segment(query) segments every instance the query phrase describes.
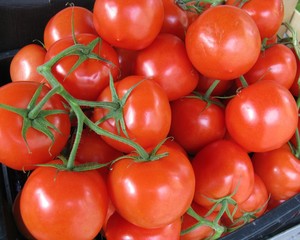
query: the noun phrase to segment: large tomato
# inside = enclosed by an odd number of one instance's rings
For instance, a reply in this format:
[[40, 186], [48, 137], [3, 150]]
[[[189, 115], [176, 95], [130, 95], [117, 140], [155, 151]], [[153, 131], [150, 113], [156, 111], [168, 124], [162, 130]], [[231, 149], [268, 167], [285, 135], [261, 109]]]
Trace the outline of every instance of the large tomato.
[[221, 6], [212, 7], [201, 14], [188, 28], [185, 41], [188, 55], [191, 61], [198, 71], [207, 77], [222, 80], [230, 80], [239, 77], [249, 70], [255, 63], [260, 53], [261, 41], [258, 28], [252, 18], [244, 11], [236, 7], [224, 5], [219, 5]]
[[[70, 72], [75, 64], [79, 57], [74, 55], [67, 56], [57, 62], [52, 68], [52, 72], [55, 77], [64, 87], [70, 94], [76, 98], [84, 100], [96, 100], [101, 91], [108, 85], [110, 71], [115, 81], [117, 79], [119, 72], [119, 65], [118, 56], [116, 52], [109, 44], [102, 40], [93, 48], [93, 53], [97, 54], [105, 60], [91, 59], [87, 59], [78, 66], [74, 71]], [[48, 50], [45, 58], [45, 62], [49, 61], [59, 53], [75, 44], [73, 37], [66, 37], [54, 43]], [[87, 34], [78, 34], [76, 37], [76, 41], [81, 44], [87, 45], [98, 37], [97, 35]], [[109, 63], [105, 61], [111, 61]]]
[[119, 214], [128, 221], [133, 224], [145, 228], [155, 228], [162, 227], [173, 222], [184, 214], [190, 205], [193, 199], [195, 187], [195, 179], [192, 167], [188, 159], [181, 151], [162, 145], [156, 154], [168, 153], [168, 155], [156, 160], [149, 161], [133, 160], [133, 154], [114, 163], [111, 168], [108, 178], [108, 188], [112, 202]]
[[231, 137], [240, 145], [246, 149], [253, 152], [262, 152], [272, 150], [280, 147], [288, 141], [293, 135], [297, 127], [298, 119], [298, 111], [295, 99], [289, 91], [289, 90], [274, 81], [266, 81], [259, 81], [243, 89], [232, 99], [228, 102], [225, 112], [225, 118], [227, 129]]
[[[26, 121], [18, 114], [0, 107], [0, 137], [1, 135], [0, 142], [1, 146], [0, 151], [0, 162], [16, 170], [27, 170], [35, 168], [35, 164], [44, 163], [56, 157], [62, 150], [66, 144], [70, 134], [70, 121], [68, 111], [64, 106], [62, 98], [58, 95], [54, 95], [48, 100], [42, 109], [46, 111], [51, 110], [64, 110], [65, 113], [52, 114], [45, 117], [48, 123], [52, 124], [54, 127], [49, 126], [48, 130], [50, 130], [53, 135], [53, 141], [44, 133], [35, 129], [34, 127], [43, 123], [42, 121], [43, 117], [42, 113], [32, 120], [27, 116], [32, 108], [30, 106], [28, 110], [29, 103], [40, 84], [36, 82], [24, 81], [10, 82], [0, 88], [0, 103], [14, 107], [19, 108], [23, 111], [27, 112], [25, 117]], [[43, 86], [42, 90], [37, 102], [51, 90], [47, 87]], [[22, 135], [22, 130], [25, 123], [30, 124], [24, 139]]]
[[59, 239], [70, 240], [87, 240], [94, 239], [100, 231], [104, 223], [108, 206], [108, 198], [106, 186], [102, 177], [96, 170], [82, 172], [70, 171], [60, 171], [53, 167], [49, 167], [41, 166], [34, 170], [27, 180], [22, 191], [20, 201], [20, 209], [22, 218], [28, 230], [36, 239], [43, 240], [55, 240]]
[[[127, 134], [130, 139], [145, 148], [154, 147], [167, 137], [171, 123], [171, 111], [168, 99], [163, 89], [154, 81], [142, 76], [129, 76], [115, 83], [115, 88], [118, 96], [121, 100], [127, 92], [135, 85], [138, 84], [132, 91], [125, 102], [121, 104], [118, 109], [112, 110], [119, 114], [123, 114], [123, 117]], [[120, 121], [116, 121], [115, 118], [110, 118], [100, 124], [102, 128], [115, 134], [120, 134], [121, 136], [125, 137], [126, 135], [122, 130], [120, 126]], [[102, 136], [105, 141], [110, 145], [122, 152], [130, 152], [134, 149], [126, 144], [112, 139], [108, 137]], [[112, 95], [110, 87], [106, 87], [97, 99], [99, 101], [108, 102], [112, 102]], [[107, 109], [99, 108], [94, 109], [93, 121], [97, 121], [106, 116], [109, 112]], [[118, 125], [120, 130], [120, 133], [118, 133]]]
[[44, 29], [44, 44], [46, 49], [49, 49], [52, 44], [60, 39], [67, 37], [72, 36], [73, 32], [76, 35], [82, 33], [88, 33], [97, 35], [96, 31], [93, 24], [93, 13], [87, 9], [79, 6], [70, 6], [61, 10], [54, 15], [47, 23]]
[[114, 1], [110, 0], [96, 0], [94, 5], [93, 12], [94, 25], [99, 35], [105, 40], [114, 46], [127, 49], [138, 50], [146, 47], [154, 40], [160, 31], [164, 20], [164, 8], [162, 0], [149, 0], [145, 1], [137, 0], [129, 0], [125, 1], [121, 0]]
[[253, 190], [254, 186], [254, 172], [251, 160], [247, 153], [239, 146], [233, 142], [228, 140], [217, 140], [207, 145], [198, 152], [191, 162], [195, 173], [196, 183], [194, 201], [200, 205], [209, 208], [214, 205], [214, 201], [231, 195], [232, 199], [236, 201], [238, 204], [243, 202], [249, 197]]
[[184, 96], [192, 92], [197, 85], [199, 76], [197, 71], [192, 65], [186, 53], [184, 42], [174, 34], [161, 33], [150, 46], [138, 52], [135, 69], [135, 74], [154, 78], [162, 87], [168, 95], [169, 100], [174, 100]]

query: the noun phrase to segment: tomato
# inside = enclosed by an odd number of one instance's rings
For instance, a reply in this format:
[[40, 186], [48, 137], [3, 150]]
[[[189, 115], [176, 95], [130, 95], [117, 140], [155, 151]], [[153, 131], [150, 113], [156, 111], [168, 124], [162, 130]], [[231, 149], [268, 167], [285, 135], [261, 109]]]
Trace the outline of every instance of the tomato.
[[292, 50], [296, 58], [297, 66], [296, 74], [292, 85], [289, 90], [290, 90], [293, 95], [293, 96], [298, 97], [299, 93], [299, 85], [298, 81], [300, 76], [300, 61], [294, 50]]
[[[241, 8], [248, 13], [253, 19], [258, 27], [259, 31], [260, 31], [261, 39], [268, 38], [272, 38], [278, 31], [280, 27], [284, 17], [284, 5], [283, 0], [270, 0], [266, 1], [256, 0], [252, 0], [246, 2]], [[240, 4], [241, 0], [240, 1], [232, 0], [226, 0], [226, 4], [232, 5], [236, 5]]]
[[292, 86], [296, 75], [297, 69], [297, 62], [296, 58], [294, 54], [290, 48], [282, 44], [275, 44], [260, 53], [260, 56], [255, 64], [248, 72], [244, 74], [244, 76], [248, 84], [251, 84], [257, 81], [266, 80], [273, 80], [279, 83], [288, 89]]
[[160, 33], [169, 33], [173, 34], [177, 36], [184, 41], [187, 28], [189, 24], [189, 20], [188, 18], [187, 11], [182, 10], [173, 0], [163, 0], [164, 10], [164, 20]]
[[188, 96], [175, 100], [171, 102], [171, 111], [172, 115], [171, 126], [170, 130], [169, 135], [175, 138], [175, 139], [188, 153], [192, 155], [197, 153], [200, 149], [209, 143], [224, 137], [226, 131], [225, 118], [225, 109], [211, 102], [210, 103], [194, 95], [188, 95]]
[[127, 221], [123, 218], [116, 212], [108, 219], [107, 227], [105, 232], [105, 236], [107, 240], [121, 240], [128, 239], [141, 240], [148, 239], [163, 240], [167, 239], [178, 240], [180, 235], [181, 225], [181, 220], [182, 219], [178, 218], [173, 222], [159, 228], [154, 228], [148, 229], [139, 227]]
[[290, 92], [286, 88], [275, 82], [266, 80], [257, 82], [243, 89], [233, 98], [228, 103], [225, 110], [225, 119], [228, 132], [231, 137], [240, 145], [251, 152], [262, 152], [272, 150], [280, 147], [288, 141], [293, 135], [297, 127], [298, 119], [298, 110], [295, 100]]
[[[145, 148], [154, 147], [167, 137], [171, 123], [171, 111], [169, 102], [165, 92], [163, 90], [155, 81], [148, 79], [143, 76], [129, 76], [115, 83], [115, 87], [117, 94], [120, 99], [126, 94], [128, 90], [136, 84], [138, 84], [130, 94], [124, 104], [123, 102], [118, 109], [112, 110], [116, 112], [121, 111], [123, 116], [127, 134], [130, 139]], [[134, 149], [128, 145], [112, 139], [108, 137], [102, 136], [107, 143], [121, 152], [130, 152]], [[110, 118], [99, 125], [104, 129], [115, 134], [118, 134], [118, 125], [120, 128], [120, 123], [113, 118]], [[101, 93], [97, 100], [105, 102], [112, 102], [112, 96], [110, 87], [106, 87]], [[101, 108], [95, 108], [93, 116], [93, 120], [96, 122], [108, 114], [108, 110]], [[126, 136], [123, 131], [120, 130], [120, 135], [124, 137]]]
[[160, 31], [164, 20], [164, 8], [162, 0], [150, 0], [146, 1], [134, 0], [125, 1], [121, 0], [114, 1], [108, 0], [96, 0], [94, 4], [93, 13], [93, 20], [95, 28], [98, 33], [102, 38], [113, 46], [127, 49], [138, 50], [147, 47], [156, 37]]
[[72, 36], [72, 29], [75, 35], [82, 33], [88, 33], [98, 35], [93, 24], [93, 13], [89, 10], [83, 7], [77, 6], [70, 6], [63, 9], [58, 12], [53, 16], [51, 18], [47, 23], [44, 29], [43, 35], [45, 48], [49, 49], [52, 44], [57, 41], [63, 38], [67, 37]]
[[290, 149], [288, 145], [284, 145], [277, 149], [265, 152], [259, 153], [254, 153], [252, 159], [255, 172], [259, 175], [265, 184], [268, 191], [271, 195], [273, 200], [286, 200], [290, 198], [296, 194], [300, 192], [300, 161], [293, 154]]
[[46, 51], [41, 45], [36, 44], [32, 43], [24, 46], [14, 55], [10, 64], [10, 76], [12, 81], [27, 81], [46, 82], [42, 75], [40, 75], [37, 71], [37, 67], [43, 64], [45, 59]]
[[209, 8], [198, 17], [188, 28], [185, 41], [188, 56], [196, 69], [202, 74], [207, 77], [222, 80], [231, 80], [242, 75], [250, 69], [255, 63], [260, 53], [261, 41], [258, 28], [252, 18], [244, 11], [236, 7], [225, 5], [220, 5], [218, 6]]
[[135, 74], [154, 78], [154, 80], [158, 82], [167, 93], [169, 100], [174, 100], [184, 96], [192, 92], [197, 85], [199, 76], [196, 70], [192, 65], [187, 56], [184, 43], [181, 39], [174, 35], [165, 33], [166, 34], [160, 34], [150, 46], [138, 52], [136, 64]]
[[[181, 235], [180, 240], [195, 240], [206, 239], [210, 237], [214, 234], [214, 229], [206, 225], [200, 225], [200, 226], [185, 234]], [[201, 217], [212, 222], [216, 219], [217, 215], [217, 212], [213, 212], [207, 216], [209, 210], [205, 208], [193, 201], [191, 205], [192, 209]], [[191, 216], [187, 213], [185, 213], [182, 218], [182, 231], [187, 229], [192, 226], [198, 222], [195, 218]]]
[[118, 55], [119, 65], [120, 70], [120, 74], [119, 79], [121, 79], [134, 74], [135, 64], [136, 59], [137, 51], [120, 48], [115, 48], [116, 51]]
[[[41, 110], [63, 110], [65, 113], [52, 114], [45, 117], [48, 123], [53, 125], [53, 128], [49, 126], [48, 128], [53, 135], [53, 141], [45, 134], [35, 129], [34, 126], [41, 122], [43, 118], [42, 113], [32, 120], [26, 115], [26, 120], [31, 124], [26, 133], [26, 142], [22, 135], [23, 123], [24, 121], [22, 117], [18, 114], [0, 107], [0, 137], [0, 143], [2, 147], [0, 149], [0, 162], [11, 168], [18, 170], [27, 170], [34, 169], [36, 164], [44, 163], [54, 158], [60, 153], [67, 143], [70, 133], [70, 121], [68, 111], [64, 106], [62, 98], [58, 95], [53, 95], [46, 103]], [[29, 114], [29, 113], [32, 108], [28, 108], [29, 103], [40, 84], [36, 82], [24, 81], [10, 82], [0, 88], [0, 103], [21, 109]], [[38, 102], [51, 90], [47, 87], [43, 86], [40, 96], [37, 101]]]
[[[74, 71], [70, 72], [79, 57], [74, 55], [67, 56], [57, 62], [52, 68], [52, 72], [54, 76], [72, 96], [79, 99], [95, 101], [100, 93], [109, 83], [109, 75], [110, 71], [115, 81], [117, 79], [119, 72], [119, 67], [118, 56], [116, 52], [109, 44], [102, 40], [92, 51], [97, 54], [102, 58], [111, 62], [109, 63], [101, 60], [93, 59], [87, 59], [78, 66]], [[61, 52], [69, 47], [74, 45], [74, 41], [72, 37], [66, 37], [54, 43], [47, 52], [45, 59], [46, 63], [48, 61]], [[97, 38], [97, 35], [85, 34], [80, 34], [75, 37], [78, 43], [86, 45]]]
[[35, 169], [28, 178], [23, 188], [20, 200], [20, 207], [21, 215], [27, 228], [36, 239], [44, 240], [70, 239], [87, 240], [94, 239], [100, 231], [103, 225], [107, 211], [108, 205], [108, 198], [106, 186], [100, 174], [95, 170], [81, 172], [71, 171], [60, 171], [53, 167], [48, 167], [42, 166]]
[[117, 212], [125, 219], [131, 223], [140, 227], [147, 228], [157, 228], [162, 227], [173, 222], [184, 214], [190, 205], [194, 196], [195, 184], [195, 180], [193, 170], [189, 160], [181, 151], [162, 145], [156, 154], [169, 153], [168, 155], [157, 160], [147, 161], [136, 161], [132, 158], [133, 154], [114, 163], [111, 168], [108, 178], [108, 189], [113, 204]]
[[200, 205], [209, 208], [213, 206], [214, 202], [209, 199], [216, 200], [226, 197], [226, 196], [233, 195], [231, 198], [237, 202], [238, 204], [243, 202], [248, 199], [252, 192], [254, 187], [254, 172], [251, 160], [247, 153], [238, 145], [228, 140], [217, 140], [207, 145], [200, 150], [192, 160], [192, 165], [195, 173], [196, 183], [194, 201]]

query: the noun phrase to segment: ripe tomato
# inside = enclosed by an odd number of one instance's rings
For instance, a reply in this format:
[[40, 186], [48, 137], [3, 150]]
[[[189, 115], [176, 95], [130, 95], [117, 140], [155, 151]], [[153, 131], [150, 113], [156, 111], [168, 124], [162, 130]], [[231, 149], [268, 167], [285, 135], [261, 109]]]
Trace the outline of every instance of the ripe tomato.
[[286, 200], [300, 192], [300, 164], [299, 159], [296, 158], [291, 151], [288, 145], [284, 145], [277, 149], [270, 151], [259, 153], [254, 153], [252, 158], [254, 170], [261, 178], [265, 184], [268, 191], [270, 193], [273, 200]]
[[296, 73], [292, 86], [291, 85], [290, 90], [293, 95], [293, 96], [298, 97], [299, 95], [299, 85], [298, 81], [300, 76], [300, 61], [294, 50], [292, 50], [295, 56], [297, 64], [297, 69]]
[[[42, 120], [42, 116], [38, 115], [38, 117], [33, 120], [26, 117], [27, 121], [33, 125], [29, 127], [26, 135], [27, 145], [22, 135], [23, 121], [22, 117], [18, 114], [0, 107], [0, 137], [0, 143], [2, 147], [0, 149], [0, 162], [11, 168], [18, 170], [28, 170], [36, 168], [35, 164], [39, 164], [47, 162], [53, 159], [60, 153], [67, 143], [70, 133], [70, 125], [71, 127], [69, 116], [62, 99], [59, 95], [53, 95], [46, 103], [42, 109], [45, 110], [63, 110], [67, 113], [53, 114], [45, 117], [49, 124], [53, 124], [55, 128], [48, 128], [51, 132], [53, 134], [54, 142], [45, 134], [33, 128], [35, 125], [34, 121], [38, 122]], [[28, 105], [40, 84], [36, 82], [26, 81], [10, 82], [0, 88], [0, 103], [25, 110], [28, 108]], [[51, 90], [47, 87], [43, 86], [40, 96], [37, 102]]]
[[75, 35], [82, 33], [88, 33], [97, 35], [96, 31], [93, 24], [93, 13], [87, 9], [79, 6], [70, 6], [61, 10], [54, 15], [47, 23], [44, 29], [44, 44], [46, 49], [49, 49], [52, 44], [60, 39], [67, 37], [72, 36], [72, 27]]
[[123, 218], [116, 212], [109, 218], [107, 225], [105, 233], [105, 238], [108, 240], [122, 240], [126, 239], [143, 240], [147, 239], [164, 240], [166, 239], [179, 240], [180, 233], [181, 227], [181, 220], [182, 219], [178, 218], [173, 222], [159, 228], [154, 228], [148, 229], [139, 227], [129, 222]]
[[184, 214], [190, 205], [194, 196], [195, 184], [195, 180], [193, 170], [189, 160], [181, 151], [162, 145], [156, 154], [169, 153], [168, 155], [157, 160], [147, 161], [136, 161], [132, 158], [133, 154], [114, 163], [111, 168], [108, 178], [108, 188], [112, 202], [115, 207], [117, 212], [125, 219], [131, 223], [140, 227], [147, 228], [157, 228], [162, 227], [173, 222]]
[[276, 44], [272, 46], [261, 52], [255, 64], [248, 72], [244, 74], [244, 76], [248, 84], [251, 84], [257, 81], [266, 80], [273, 80], [279, 83], [288, 89], [292, 86], [296, 75], [297, 69], [297, 61], [295, 56], [293, 52], [290, 48], [285, 45], [281, 44]]
[[[230, 80], [226, 81], [219, 81], [219, 82], [212, 92], [211, 95], [212, 96], [221, 96], [226, 95], [227, 91], [233, 86], [234, 82], [233, 80]], [[195, 90], [199, 92], [205, 93], [213, 83], [216, 79], [206, 77], [201, 74], [199, 74], [199, 79], [198, 84]]]
[[194, 201], [200, 205], [209, 208], [214, 205], [214, 202], [209, 200], [210, 199], [218, 200], [219, 199], [233, 194], [232, 199], [236, 201], [238, 204], [243, 202], [249, 197], [253, 190], [254, 186], [254, 172], [250, 157], [248, 155], [240, 146], [228, 140], [217, 140], [203, 147], [196, 155], [192, 161], [192, 165], [195, 173], [196, 183]]
[[198, 17], [188, 28], [185, 41], [188, 56], [195, 67], [200, 73], [207, 77], [222, 80], [231, 80], [242, 75], [250, 69], [255, 63], [260, 53], [261, 41], [258, 29], [252, 18], [244, 11], [236, 7], [225, 5], [220, 5], [218, 6], [209, 8]]
[[154, 78], [162, 87], [168, 95], [169, 100], [174, 100], [184, 96], [192, 92], [197, 85], [199, 76], [196, 70], [192, 65], [187, 56], [184, 43], [181, 39], [174, 35], [165, 33], [166, 34], [160, 34], [150, 46], [138, 52], [137, 56], [135, 74]]
[[93, 20], [95, 28], [101, 37], [113, 46], [127, 49], [138, 50], [147, 47], [156, 37], [160, 31], [164, 20], [164, 8], [162, 0], [150, 0], [146, 1], [134, 0], [125, 1], [121, 0], [114, 1], [108, 0], [96, 0], [93, 9]]
[[[167, 137], [171, 123], [171, 111], [169, 102], [165, 92], [163, 90], [156, 82], [141, 76], [129, 76], [115, 83], [115, 86], [117, 94], [120, 99], [125, 95], [130, 88], [139, 83], [129, 95], [125, 103], [114, 111], [122, 111], [127, 133], [129, 138], [145, 148], [154, 147]], [[128, 145], [104, 136], [102, 136], [107, 143], [121, 152], [130, 152], [134, 149]], [[110, 118], [99, 125], [104, 129], [118, 135], [118, 121], [117, 124], [114, 118]], [[112, 96], [110, 87], [106, 87], [102, 92], [98, 98], [97, 101], [112, 102]], [[95, 108], [93, 118], [95, 122], [106, 116], [108, 113], [108, 109], [99, 108]], [[126, 136], [122, 130], [120, 130], [120, 135], [124, 137]]]
[[46, 82], [42, 75], [40, 75], [37, 71], [37, 67], [43, 64], [45, 59], [46, 51], [41, 45], [35, 44], [28, 44], [20, 49], [13, 58], [10, 64], [10, 77], [12, 81], [27, 81]]
[[[52, 68], [52, 72], [55, 77], [73, 97], [84, 100], [89, 100], [93, 101], [96, 100], [101, 91], [109, 84], [109, 75], [110, 71], [115, 81], [117, 79], [119, 72], [119, 67], [118, 56], [116, 52], [109, 44], [102, 40], [92, 51], [101, 57], [111, 62], [111, 64], [98, 59], [88, 59], [82, 62], [73, 72], [69, 73], [79, 57], [74, 55], [67, 56], [57, 62]], [[72, 37], [66, 37], [54, 43], [47, 52], [45, 59], [46, 62], [67, 48], [74, 45], [74, 41]], [[87, 34], [79, 34], [75, 37], [78, 43], [86, 45], [96, 39], [97, 35]]]
[[298, 109], [294, 98], [288, 89], [273, 81], [268, 81], [266, 80], [257, 82], [243, 89], [233, 98], [228, 103], [225, 110], [225, 118], [227, 129], [231, 137], [240, 145], [249, 151], [254, 152], [262, 152], [272, 150], [280, 147], [288, 141], [293, 135], [297, 127], [298, 119]]
[[35, 169], [26, 181], [21, 194], [20, 203], [20, 207], [21, 215], [25, 224], [30, 232], [36, 239], [55, 240], [59, 239], [72, 240], [87, 240], [94, 239], [100, 231], [103, 225], [107, 211], [108, 205], [108, 198], [106, 186], [102, 177], [96, 170], [82, 172], [68, 171], [60, 171], [53, 167], [48, 167], [42, 166]]
[[[270, 0], [266, 1], [256, 0], [252, 0], [246, 2], [241, 8], [248, 13], [253, 19], [258, 27], [259, 31], [260, 31], [261, 39], [268, 38], [272, 38], [278, 31], [280, 27], [284, 17], [284, 5], [283, 0]], [[236, 5], [240, 4], [241, 0], [238, 1], [234, 0], [227, 0], [225, 4], [232, 5]]]
[[217, 105], [212, 102], [210, 103], [194, 95], [188, 95], [188, 96], [175, 100], [171, 102], [171, 111], [172, 117], [170, 130], [169, 135], [175, 138], [175, 139], [188, 153], [192, 155], [197, 153], [200, 149], [209, 143], [224, 137], [226, 131], [225, 118], [225, 109]]
[[136, 59], [137, 51], [120, 48], [115, 48], [116, 51], [118, 55], [119, 62], [120, 74], [119, 79], [121, 79], [134, 74], [135, 64]]

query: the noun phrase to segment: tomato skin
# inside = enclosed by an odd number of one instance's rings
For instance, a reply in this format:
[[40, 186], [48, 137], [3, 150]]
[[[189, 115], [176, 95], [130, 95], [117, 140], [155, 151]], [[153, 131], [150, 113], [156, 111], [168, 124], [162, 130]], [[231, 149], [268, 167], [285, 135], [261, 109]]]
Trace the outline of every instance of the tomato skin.
[[[143, 76], [138, 76], [132, 75], [116, 82], [115, 87], [119, 98], [122, 98], [127, 91], [138, 82], [139, 84], [130, 94], [124, 106], [123, 111], [124, 119], [126, 127], [126, 130], [130, 139], [131, 139], [145, 148], [155, 147], [159, 143], [167, 137], [171, 123], [171, 111], [169, 102], [165, 92], [163, 90], [156, 82]], [[120, 151], [127, 153], [131, 152], [134, 149], [128, 145], [104, 136], [101, 137], [110, 145]], [[117, 128], [115, 120], [111, 118], [100, 124], [101, 127], [115, 134], [118, 134]], [[107, 87], [102, 92], [98, 98], [98, 101], [110, 102], [112, 100], [111, 95], [111, 91], [109, 87]], [[95, 108], [92, 120], [97, 121], [106, 115], [108, 111], [102, 108]], [[120, 135], [125, 137], [124, 133], [121, 130]]]
[[101, 230], [107, 212], [108, 202], [107, 190], [103, 179], [99, 173], [95, 170], [82, 172], [64, 171], [59, 171], [52, 167], [46, 167], [42, 166], [34, 170], [27, 180], [23, 188], [20, 200], [20, 211], [25, 224], [32, 235], [36, 238], [42, 240], [68, 239], [89, 240], [94, 238]]
[[94, 4], [93, 13], [93, 21], [96, 30], [101, 37], [113, 46], [133, 50], [139, 50], [148, 46], [157, 36], [162, 26], [164, 18], [164, 8], [162, 0], [150, 0], [146, 1], [134, 0], [125, 1], [119, 0], [115, 1], [109, 0], [96, 0]]
[[220, 5], [215, 7], [211, 7], [200, 15], [189, 27], [187, 31], [185, 40], [186, 44], [187, 53], [194, 67], [202, 74], [207, 77], [222, 80], [231, 80], [239, 77], [249, 70], [255, 63], [260, 53], [261, 41], [258, 29], [252, 18], [244, 11], [236, 7], [225, 5]]
[[292, 50], [295, 56], [297, 64], [297, 68], [295, 78], [292, 85], [289, 90], [290, 90], [293, 95], [293, 96], [298, 97], [299, 95], [299, 86], [298, 82], [300, 74], [300, 61], [294, 50]]
[[253, 190], [254, 184], [254, 172], [250, 157], [248, 155], [240, 146], [228, 140], [217, 140], [207, 145], [200, 150], [192, 160], [192, 165], [195, 173], [196, 183], [194, 201], [200, 205], [209, 208], [215, 203], [211, 201], [207, 198], [218, 199], [236, 193], [231, 197], [238, 203], [244, 202], [249, 197]]
[[[13, 112], [0, 108], [0, 136], [1, 134], [0, 142], [1, 146], [0, 153], [0, 161], [7, 166], [16, 170], [28, 170], [36, 168], [35, 164], [39, 164], [47, 162], [53, 159], [60, 153], [67, 143], [70, 133], [70, 121], [68, 111], [63, 104], [63, 100], [59, 95], [55, 95], [44, 105], [43, 109], [53, 110], [55, 109], [64, 110], [67, 112], [63, 114], [50, 115], [45, 118], [58, 129], [60, 130], [60, 134], [57, 130], [50, 129], [54, 136], [54, 142], [52, 146], [52, 140], [43, 133], [38, 131], [31, 127], [27, 131], [26, 137], [28, 144], [28, 148], [22, 136], [22, 132], [23, 120], [21, 116]], [[0, 88], [0, 103], [19, 108], [26, 109], [34, 93], [40, 85], [39, 83], [27, 81], [10, 82]], [[38, 103], [46, 93], [50, 91], [49, 87], [43, 86], [41, 96], [38, 100]]]
[[53, 43], [63, 38], [72, 36], [72, 21], [74, 25], [74, 34], [76, 35], [82, 33], [88, 33], [92, 34], [97, 35], [96, 31], [93, 24], [93, 13], [87, 9], [83, 7], [77, 6], [70, 6], [72, 7], [67, 7], [56, 13], [47, 23], [44, 29], [43, 38], [44, 36], [44, 44], [47, 51]]
[[[116, 52], [109, 44], [102, 40], [94, 49], [93, 53], [99, 54], [103, 58], [111, 62], [113, 64], [105, 63], [104, 61], [93, 59], [87, 59], [76, 68], [73, 72], [69, 74], [70, 71], [78, 59], [78, 56], [73, 55], [65, 57], [57, 62], [52, 68], [52, 72], [55, 77], [73, 97], [84, 100], [89, 100], [93, 101], [96, 100], [101, 91], [109, 84], [109, 72], [111, 71], [114, 80], [117, 79], [119, 72], [119, 67], [118, 56]], [[44, 61], [47, 62], [59, 53], [69, 47], [74, 45], [74, 40], [70, 37], [66, 37], [54, 43], [48, 50]], [[78, 43], [86, 45], [97, 38], [98, 36], [90, 34], [79, 34], [76, 38]]]
[[171, 102], [171, 109], [172, 115], [171, 126], [170, 130], [169, 135], [175, 138], [175, 139], [189, 154], [193, 155], [197, 153], [200, 149], [209, 143], [219, 139], [223, 138], [226, 132], [225, 119], [225, 110], [221, 107], [213, 103], [210, 104], [204, 100], [199, 98], [195, 98], [195, 95], [188, 95], [188, 96], [181, 98]]
[[[284, 17], [284, 4], [282, 0], [270, 0], [266, 1], [256, 0], [252, 0], [245, 3], [241, 8], [248, 13], [253, 19], [258, 27], [259, 31], [260, 31], [261, 39], [268, 38], [272, 38], [278, 31], [280, 27]], [[227, 0], [226, 4], [233, 5], [237, 5], [242, 1], [231, 0]]]
[[150, 46], [138, 52], [136, 63], [135, 74], [149, 77], [153, 77], [156, 82], [164, 89], [167, 94], [170, 101], [175, 100], [192, 92], [197, 85], [199, 77], [198, 73], [191, 63], [187, 56], [184, 43], [181, 39], [174, 35], [165, 33], [161, 33]]
[[135, 225], [145, 228], [156, 228], [164, 226], [171, 223], [183, 215], [190, 205], [194, 196], [195, 184], [195, 180], [193, 170], [189, 159], [180, 151], [163, 145], [157, 152], [159, 154], [167, 152], [170, 154], [158, 160], [143, 162], [136, 162], [131, 158], [124, 158], [114, 163], [111, 168], [108, 178], [108, 188], [111, 199], [118, 213], [125, 219]]
[[244, 76], [248, 84], [251, 84], [257, 81], [266, 80], [272, 80], [277, 82], [288, 89], [292, 86], [296, 75], [297, 69], [297, 62], [296, 58], [294, 54], [290, 48], [282, 44], [276, 44], [259, 53], [260, 55], [255, 64], [248, 72], [244, 74]]
[[12, 81], [27, 81], [46, 82], [42, 75], [40, 75], [37, 71], [37, 67], [43, 64], [45, 59], [46, 51], [41, 45], [35, 44], [28, 44], [20, 49], [14, 56], [10, 64], [10, 76]]
[[298, 159], [294, 156], [290, 149], [288, 145], [284, 145], [277, 149], [270, 151], [259, 153], [254, 153], [252, 158], [254, 170], [261, 178], [264, 182], [273, 200], [286, 200], [290, 198], [296, 194], [300, 192], [300, 163]]
[[146, 239], [161, 240], [170, 239], [175, 240], [179, 240], [180, 233], [181, 227], [181, 219], [179, 218], [173, 222], [164, 226], [159, 228], [149, 229], [139, 227], [127, 221], [123, 218], [116, 212], [108, 219], [107, 227], [105, 232], [105, 236], [107, 240], [122, 240], [127, 239], [142, 240]]
[[292, 137], [297, 127], [298, 119], [298, 112], [295, 100], [290, 92], [286, 88], [275, 82], [266, 80], [257, 82], [241, 90], [234, 98], [229, 101], [225, 110], [225, 118], [227, 129], [231, 137], [240, 145], [251, 152], [262, 152], [267, 151], [281, 147], [284, 144]]

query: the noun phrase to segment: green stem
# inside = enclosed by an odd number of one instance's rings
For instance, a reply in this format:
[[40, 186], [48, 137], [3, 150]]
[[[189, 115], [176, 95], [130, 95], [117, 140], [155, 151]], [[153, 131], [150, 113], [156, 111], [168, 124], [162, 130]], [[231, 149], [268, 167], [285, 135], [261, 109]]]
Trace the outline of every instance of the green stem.
[[205, 93], [204, 97], [205, 99], [209, 99], [213, 91], [219, 83], [221, 81], [219, 80], [214, 80], [213, 82]]

